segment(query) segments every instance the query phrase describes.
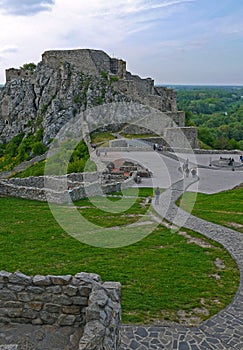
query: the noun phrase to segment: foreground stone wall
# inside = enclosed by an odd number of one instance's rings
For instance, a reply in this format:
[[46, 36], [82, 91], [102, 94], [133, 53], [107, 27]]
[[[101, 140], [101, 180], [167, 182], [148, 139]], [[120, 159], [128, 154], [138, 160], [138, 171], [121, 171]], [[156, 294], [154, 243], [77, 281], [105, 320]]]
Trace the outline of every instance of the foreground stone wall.
[[[0, 336], [0, 346], [3, 344], [23, 344], [26, 337], [31, 338], [33, 349], [46, 349], [44, 345], [40, 345], [43, 338], [47, 338], [53, 343], [52, 350], [64, 350], [58, 341], [58, 337], [62, 337], [66, 334], [67, 339], [62, 344], [66, 343], [65, 350], [82, 350], [95, 349], [99, 350], [118, 349], [120, 342], [120, 334], [119, 334], [121, 314], [120, 299], [120, 291], [121, 287], [119, 283], [111, 282], [103, 283], [98, 275], [94, 274], [79, 273], [74, 276], [69, 275], [61, 276], [43, 276], [39, 275], [35, 276], [29, 276], [25, 275], [20, 272], [11, 273], [4, 271], [0, 271], [0, 328], [9, 331], [9, 338], [4, 340]], [[26, 331], [21, 334], [18, 329]], [[10, 332], [12, 325], [14, 332]], [[54, 345], [59, 343], [59, 347]], [[32, 338], [28, 335], [33, 334]], [[38, 332], [39, 336], [35, 337]]]

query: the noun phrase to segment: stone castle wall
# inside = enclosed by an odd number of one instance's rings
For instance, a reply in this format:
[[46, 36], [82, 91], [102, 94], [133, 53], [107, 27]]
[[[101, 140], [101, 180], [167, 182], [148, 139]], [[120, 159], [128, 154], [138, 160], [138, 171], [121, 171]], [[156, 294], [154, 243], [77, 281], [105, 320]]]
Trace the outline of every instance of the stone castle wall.
[[[70, 62], [77, 68], [81, 71], [85, 71], [87, 74], [94, 75], [99, 75], [100, 73], [96, 65], [93, 61], [90, 56], [90, 50], [66, 50], [64, 51], [46, 51], [42, 56], [42, 60], [43, 64], [52, 68], [57, 69], [65, 62]], [[104, 55], [103, 65], [104, 69], [108, 69], [109, 65], [108, 58]]]
[[136, 75], [132, 75], [130, 72], [126, 72], [125, 80], [129, 81], [133, 81], [139, 94], [144, 95], [152, 95], [154, 92], [154, 80], [150, 78], [147, 78], [143, 79], [140, 77]]
[[56, 69], [60, 67], [64, 62], [69, 62], [81, 71], [87, 74], [98, 76], [100, 76], [102, 72], [106, 72], [109, 74], [116, 74], [119, 78], [123, 78], [126, 72], [126, 65], [125, 61], [109, 57], [106, 53], [100, 50], [81, 49], [79, 50], [64, 50], [46, 51], [42, 56], [42, 62], [46, 65]]
[[[136, 100], [162, 111], [170, 111], [175, 112], [177, 111], [176, 94], [173, 90], [163, 87], [154, 87], [154, 80], [150, 78], [143, 79], [126, 71], [126, 62], [120, 59], [110, 57], [104, 52], [100, 50], [82, 49], [76, 50], [53, 50], [44, 52], [42, 56], [42, 64], [55, 70], [58, 70], [66, 62], [71, 64], [83, 73], [100, 77], [103, 71], [111, 75], [115, 75], [120, 79], [112, 85], [120, 92], [130, 96]], [[6, 80], [25, 78], [31, 77], [33, 73], [22, 69], [16, 69], [13, 68], [6, 70]]]
[[[45, 176], [36, 177], [4, 179], [0, 181], [0, 195], [5, 196], [27, 199], [31, 200], [46, 201], [62, 204], [68, 203], [69, 197], [74, 201], [91, 196], [101, 195], [101, 193], [106, 194], [117, 191], [117, 182], [122, 183], [123, 188], [130, 187], [133, 182], [132, 177], [124, 181], [123, 175], [114, 176], [109, 179], [99, 173], [84, 173], [82, 174], [69, 174], [68, 177], [64, 176], [53, 176], [43, 177]], [[68, 185], [71, 189], [71, 193], [68, 192]]]
[[[121, 319], [120, 297], [121, 287], [119, 283], [111, 282], [103, 283], [97, 274], [79, 273], [75, 275], [55, 276], [51, 275], [45, 276], [38, 275], [34, 276], [28, 276], [19, 272], [11, 273], [4, 271], [0, 271], [0, 327], [6, 329], [14, 329], [8, 339], [4, 339], [4, 345], [11, 344], [23, 344], [26, 336], [31, 340], [32, 349], [46, 349], [46, 341], [52, 350], [84, 350], [93, 349], [102, 350], [119, 348], [120, 336], [119, 332]], [[0, 336], [0, 348], [3, 340]], [[19, 350], [27, 349], [20, 346]]]
[[[126, 62], [120, 59], [110, 57], [102, 50], [81, 49], [77, 50], [57, 50], [43, 52], [42, 61], [38, 64], [34, 73], [21, 69], [10, 69], [6, 71], [7, 82], [6, 86], [0, 93], [0, 139], [4, 142], [8, 141], [21, 132], [34, 133], [40, 124], [44, 129], [44, 143], [48, 144], [49, 140], [54, 138], [60, 129], [74, 116], [99, 105], [109, 104], [115, 102], [129, 101], [151, 107], [169, 115], [174, 123], [175, 128], [185, 126], [185, 113], [177, 110], [176, 92], [163, 86], [155, 86], [152, 78], [143, 78], [126, 71]], [[161, 116], [161, 127], [172, 127], [172, 125], [165, 125], [163, 118], [167, 116]], [[194, 137], [194, 133], [189, 133], [188, 136]], [[126, 122], [126, 113], [122, 122]], [[119, 80], [111, 78], [115, 75]], [[196, 144], [198, 140], [190, 140]]]
[[198, 148], [197, 136], [198, 130], [197, 128], [193, 127], [184, 127], [180, 128], [166, 128], [164, 134], [164, 138], [167, 143], [174, 149], [181, 148], [181, 149], [185, 149], [189, 148], [194, 149]]
[[25, 69], [20, 69], [10, 68], [11, 69], [7, 69], [5, 73], [6, 75], [6, 81], [10, 81], [10, 80], [18, 78], [18, 79], [23, 78], [23, 79], [26, 78], [32, 77], [34, 74], [35, 73]]
[[163, 102], [162, 103], [164, 107], [164, 111], [178, 112], [177, 111], [177, 98], [176, 93], [174, 90], [164, 87], [160, 86], [156, 86], [155, 89], [155, 94], [160, 96]]
[[186, 112], [182, 111], [167, 112], [169, 111], [165, 112], [165, 113], [172, 121], [176, 123], [180, 128], [185, 126], [185, 113]]

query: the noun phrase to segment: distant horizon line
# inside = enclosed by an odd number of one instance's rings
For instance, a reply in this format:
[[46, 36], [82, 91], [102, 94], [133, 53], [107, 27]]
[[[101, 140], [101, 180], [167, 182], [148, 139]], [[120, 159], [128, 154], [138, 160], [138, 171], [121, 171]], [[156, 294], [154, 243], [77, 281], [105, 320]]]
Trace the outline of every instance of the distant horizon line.
[[167, 85], [176, 86], [215, 86], [232, 87], [243, 87], [243, 83], [241, 84], [230, 84], [224, 83], [226, 84], [212, 83], [207, 83], [209, 84], [203, 83], [170, 83], [155, 83], [156, 86], [169, 86]]
[[[242, 87], [243, 89], [243, 83], [241, 84], [235, 83], [237, 84], [230, 84], [224, 83], [226, 84], [212, 83], [207, 83], [209, 84], [203, 83], [155, 83], [155, 86], [193, 86], [198, 87], [196, 86], [215, 87]], [[0, 82], [0, 86], [3, 86], [7, 83], [5, 82]]]

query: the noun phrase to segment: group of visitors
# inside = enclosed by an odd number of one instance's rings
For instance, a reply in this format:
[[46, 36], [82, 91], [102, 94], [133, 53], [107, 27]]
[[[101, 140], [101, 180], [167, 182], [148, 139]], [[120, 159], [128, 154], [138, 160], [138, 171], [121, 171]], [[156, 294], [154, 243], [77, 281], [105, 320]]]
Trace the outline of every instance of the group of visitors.
[[[96, 144], [91, 144], [91, 146], [95, 152], [96, 156], [99, 157], [100, 155], [100, 151], [97, 147]], [[108, 149], [104, 148], [104, 156], [107, 156], [108, 151], [106, 150]]]
[[229, 158], [228, 166], [229, 164], [229, 166], [233, 166], [234, 164], [234, 158]]
[[178, 170], [180, 172], [184, 174], [185, 174], [186, 177], [190, 177], [189, 176], [191, 172], [192, 177], [195, 177], [197, 175], [197, 171], [196, 168], [191, 168], [190, 170], [189, 166], [189, 162], [188, 157], [184, 163], [183, 163], [182, 167], [179, 167]]

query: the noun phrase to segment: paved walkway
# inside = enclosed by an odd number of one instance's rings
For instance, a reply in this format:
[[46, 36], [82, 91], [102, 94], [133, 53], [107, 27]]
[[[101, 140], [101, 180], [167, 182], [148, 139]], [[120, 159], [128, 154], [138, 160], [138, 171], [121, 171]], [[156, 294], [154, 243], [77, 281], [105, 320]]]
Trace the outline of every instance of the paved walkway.
[[[143, 178], [140, 187], [152, 187], [169, 188], [174, 183], [182, 179], [183, 178], [182, 174], [177, 170], [182, 163], [161, 153], [144, 151], [133, 152], [108, 152], [107, 157], [101, 152], [100, 160], [107, 162], [117, 159], [123, 159], [132, 160], [144, 166], [153, 172], [153, 177], [150, 179]], [[222, 170], [207, 168], [204, 167], [209, 164], [210, 158], [215, 159], [219, 159], [220, 156], [224, 156], [224, 154], [220, 155], [208, 155], [200, 154], [196, 155], [190, 154], [192, 155], [178, 154], [183, 159], [189, 158], [189, 168], [193, 167], [196, 162], [198, 168], [197, 170], [200, 178], [199, 182], [190, 187], [190, 191], [206, 193], [214, 193], [233, 188], [243, 182], [243, 167], [235, 171], [227, 170]], [[233, 155], [236, 160], [238, 156]], [[226, 157], [230, 157], [229, 153]]]
[[[168, 188], [160, 197], [160, 205], [153, 205], [158, 214], [179, 227], [185, 227], [193, 230], [220, 243], [227, 249], [237, 262], [241, 273], [241, 280], [238, 292], [231, 304], [225, 309], [198, 327], [188, 327], [177, 324], [162, 326], [145, 326], [123, 325], [122, 330], [122, 343], [121, 350], [150, 350], [154, 349], [179, 350], [208, 350], [212, 349], [219, 350], [243, 350], [243, 235], [230, 229], [213, 224], [192, 216], [178, 208], [174, 203], [190, 185], [190, 191], [209, 193], [213, 193], [232, 188], [243, 182], [243, 173], [242, 168], [236, 171], [211, 169], [209, 165], [210, 161], [225, 155], [186, 155], [180, 154], [180, 162], [163, 154], [155, 152], [142, 151], [136, 152], [110, 152], [105, 156], [101, 154], [101, 160], [108, 162], [120, 158], [135, 161], [153, 172], [153, 177], [149, 179], [144, 178], [139, 186]], [[189, 168], [196, 166], [200, 178], [195, 179], [191, 177], [184, 179], [183, 175], [178, 169], [187, 158], [189, 159]]]
[[218, 314], [208, 320], [198, 327], [189, 327], [177, 325], [163, 327], [153, 326], [123, 326], [122, 346], [120, 350], [135, 350], [157, 349], [176, 350], [207, 350], [211, 349], [224, 350], [243, 349], [243, 234], [224, 227], [210, 223], [190, 215], [180, 209], [174, 204], [176, 200], [186, 189], [192, 182], [192, 178], [186, 181], [182, 180], [177, 182], [160, 196], [160, 205], [154, 206], [157, 213], [171, 222], [178, 226], [183, 226], [200, 233], [220, 243], [227, 249], [237, 262], [241, 272], [241, 280], [239, 289], [232, 303], [225, 309]]

